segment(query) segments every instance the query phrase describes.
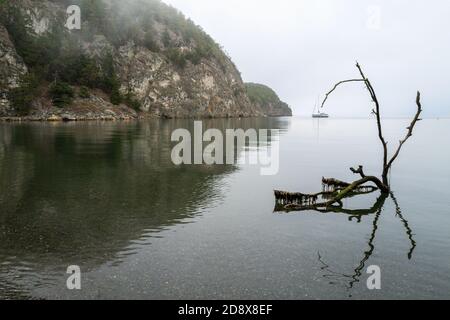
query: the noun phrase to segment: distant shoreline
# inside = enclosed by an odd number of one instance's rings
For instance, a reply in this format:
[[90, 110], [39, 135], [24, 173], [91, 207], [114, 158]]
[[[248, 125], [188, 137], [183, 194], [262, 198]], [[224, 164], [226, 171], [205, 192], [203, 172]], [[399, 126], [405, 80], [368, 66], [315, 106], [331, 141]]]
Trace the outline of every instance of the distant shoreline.
[[[130, 116], [120, 117], [115, 117], [111, 116], [85, 117], [82, 116], [74, 118], [66, 118], [59, 116], [55, 117], [23, 116], [0, 116], [0, 123], [9, 123], [32, 122], [62, 123], [71, 122], [124, 122], [144, 120], [149, 119], [172, 120], [180, 120], [184, 119], [201, 120], [228, 119], [239, 119], [262, 118], [284, 118], [301, 119], [305, 120], [309, 119], [318, 121], [341, 120], [374, 120], [369, 117], [333, 117], [325, 119], [316, 119], [306, 116], [248, 116], [240, 117], [242, 116], [228, 117], [175, 117], [163, 117], [148, 115], [139, 115], [134, 117]], [[444, 117], [423, 117], [423, 120], [450, 120], [450, 116], [446, 116]], [[391, 120], [395, 120], [410, 119], [405, 116], [403, 117], [385, 117], [382, 119]]]
[[151, 116], [144, 116], [140, 115], [135, 117], [96, 117], [88, 118], [90, 117], [69, 118], [59, 117], [61, 116], [53, 117], [52, 116], [45, 118], [46, 117], [23, 116], [24, 117], [16, 116], [10, 116], [0, 117], [0, 122], [3, 123], [37, 122], [46, 123], [52, 123], [85, 122], [124, 122], [146, 120], [152, 119], [167, 120], [190, 120], [188, 119], [197, 120], [207, 120], [230, 119], [240, 119], [263, 118], [281, 118], [285, 117], [290, 118], [294, 118], [291, 116], [251, 116], [241, 117], [239, 116], [233, 117], [172, 117], [174, 118]]

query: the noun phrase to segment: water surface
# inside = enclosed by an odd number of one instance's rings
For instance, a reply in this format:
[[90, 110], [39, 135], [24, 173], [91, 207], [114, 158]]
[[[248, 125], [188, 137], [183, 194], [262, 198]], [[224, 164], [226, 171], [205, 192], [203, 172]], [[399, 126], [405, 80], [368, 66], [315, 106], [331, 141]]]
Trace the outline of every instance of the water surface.
[[[279, 189], [309, 193], [320, 191], [322, 176], [351, 181], [355, 178], [347, 168], [363, 163], [366, 173], [380, 174], [381, 152], [374, 120], [280, 118], [276, 119], [215, 120], [204, 121], [204, 128], [233, 128], [280, 129], [279, 135], [274, 137], [280, 144], [280, 172], [274, 176], [261, 176], [259, 166], [242, 164], [213, 166], [201, 165], [175, 167], [170, 160], [172, 130], [180, 127], [192, 130], [193, 122], [189, 120], [171, 120], [111, 123], [50, 123], [0, 124], [0, 298], [117, 299], [371, 299], [450, 298], [450, 141], [450, 120], [423, 120], [395, 163], [391, 177], [395, 198], [380, 199], [378, 193], [345, 201], [349, 209], [368, 209], [377, 204], [380, 209], [362, 216], [335, 213], [321, 214], [315, 212], [285, 213], [274, 212], [273, 189]], [[405, 133], [408, 119], [385, 119], [385, 133], [392, 149]], [[80, 265], [82, 272], [82, 291], [69, 291], [66, 287], [68, 265]], [[366, 268], [376, 264], [382, 269], [382, 290], [368, 291]], [[259, 148], [253, 143], [240, 151], [256, 152]]]

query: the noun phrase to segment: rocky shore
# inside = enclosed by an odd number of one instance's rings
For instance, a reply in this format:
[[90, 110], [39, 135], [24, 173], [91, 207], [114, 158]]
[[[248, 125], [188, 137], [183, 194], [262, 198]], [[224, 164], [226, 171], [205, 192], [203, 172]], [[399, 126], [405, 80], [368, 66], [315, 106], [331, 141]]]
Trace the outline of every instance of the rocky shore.
[[144, 113], [138, 112], [124, 105], [115, 106], [101, 97], [95, 96], [86, 99], [78, 98], [69, 106], [64, 108], [60, 108], [53, 106], [50, 102], [43, 99], [36, 102], [31, 112], [26, 115], [19, 115], [12, 109], [6, 111], [0, 114], [0, 121], [16, 122], [23, 121], [108, 121], [131, 120], [139, 119], [144, 117]]

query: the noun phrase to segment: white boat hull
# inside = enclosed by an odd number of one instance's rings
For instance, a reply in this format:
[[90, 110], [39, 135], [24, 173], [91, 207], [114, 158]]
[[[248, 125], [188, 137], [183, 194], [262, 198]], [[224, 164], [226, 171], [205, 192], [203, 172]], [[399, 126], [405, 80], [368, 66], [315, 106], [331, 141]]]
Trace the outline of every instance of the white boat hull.
[[323, 114], [324, 113], [320, 114], [313, 114], [312, 117], [315, 118], [329, 118], [329, 115], [327, 114]]

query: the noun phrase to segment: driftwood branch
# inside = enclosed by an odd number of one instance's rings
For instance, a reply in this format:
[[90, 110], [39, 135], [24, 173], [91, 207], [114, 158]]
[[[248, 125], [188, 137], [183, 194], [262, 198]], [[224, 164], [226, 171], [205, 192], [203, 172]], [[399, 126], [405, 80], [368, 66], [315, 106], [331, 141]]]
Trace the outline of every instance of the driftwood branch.
[[[384, 184], [377, 178], [372, 176], [365, 176], [365, 177], [352, 183], [348, 183], [333, 179], [323, 179], [323, 183], [325, 191], [319, 193], [307, 195], [308, 194], [281, 192], [283, 191], [275, 191], [275, 196], [279, 204], [283, 205], [283, 209], [286, 211], [295, 211], [314, 210], [318, 211], [322, 210], [327, 211], [343, 207], [342, 200], [357, 195], [370, 193], [380, 189], [385, 193], [383, 188], [385, 188]], [[365, 185], [372, 182], [376, 186]], [[320, 197], [322, 198], [323, 202], [318, 202]]]
[[[421, 96], [419, 91], [416, 98], [417, 111], [415, 116], [407, 129], [407, 133], [404, 139], [400, 141], [398, 148], [390, 160], [388, 160], [388, 143], [383, 135], [382, 120], [380, 109], [380, 104], [373, 85], [364, 73], [358, 62], [356, 66], [360, 74], [361, 78], [350, 79], [341, 81], [335, 84], [331, 90], [327, 93], [322, 103], [321, 107], [322, 109], [332, 93], [341, 85], [353, 82], [364, 82], [367, 89], [375, 106], [372, 112], [376, 117], [378, 136], [383, 148], [383, 170], [381, 175], [381, 179], [375, 176], [367, 176], [362, 165], [357, 168], [349, 168], [353, 173], [358, 175], [362, 178], [351, 183], [342, 182], [336, 179], [327, 179], [323, 178], [322, 182], [324, 186], [323, 192], [308, 195], [297, 193], [291, 193], [279, 191], [275, 191], [275, 195], [277, 202], [277, 207], [282, 206], [285, 211], [301, 211], [305, 210], [328, 211], [342, 209], [343, 205], [342, 200], [353, 196], [375, 191], [380, 190], [382, 194], [388, 195], [391, 191], [388, 176], [391, 168], [394, 162], [398, 157], [403, 146], [412, 135], [417, 122], [421, 121], [420, 116], [422, 112]], [[367, 185], [367, 183], [371, 183], [375, 185]]]
[[[278, 191], [274, 191], [277, 199], [274, 212], [279, 212], [304, 211], [312, 210], [325, 213], [328, 212], [344, 213], [355, 216], [369, 214], [372, 212], [365, 209], [357, 210], [344, 210], [342, 201], [338, 202], [338, 205], [332, 205], [325, 207], [320, 203], [316, 203], [320, 197], [324, 201], [333, 199], [337, 193], [343, 189], [338, 189], [335, 191], [326, 191], [311, 195], [307, 195], [296, 193], [289, 193]], [[354, 190], [350, 193], [347, 194], [346, 198], [350, 198], [366, 194], [372, 193], [378, 190], [378, 188], [371, 186], [364, 186]]]

